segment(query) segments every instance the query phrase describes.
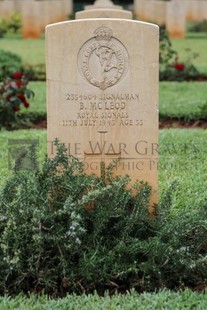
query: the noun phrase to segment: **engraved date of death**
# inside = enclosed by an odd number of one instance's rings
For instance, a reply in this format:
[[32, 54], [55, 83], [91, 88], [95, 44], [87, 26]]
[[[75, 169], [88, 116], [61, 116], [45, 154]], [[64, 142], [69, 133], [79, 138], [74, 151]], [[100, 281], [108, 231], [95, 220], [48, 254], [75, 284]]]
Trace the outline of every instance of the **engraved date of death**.
[[121, 126], [134, 126], [132, 125], [139, 126], [143, 126], [144, 124], [143, 120], [137, 120], [125, 119], [117, 120], [113, 119], [109, 120], [101, 119], [102, 120], [90, 119], [83, 119], [79, 120], [64, 120], [59, 124], [66, 127], [74, 127], [79, 126], [83, 127], [102, 126], [116, 126], [114, 125]]

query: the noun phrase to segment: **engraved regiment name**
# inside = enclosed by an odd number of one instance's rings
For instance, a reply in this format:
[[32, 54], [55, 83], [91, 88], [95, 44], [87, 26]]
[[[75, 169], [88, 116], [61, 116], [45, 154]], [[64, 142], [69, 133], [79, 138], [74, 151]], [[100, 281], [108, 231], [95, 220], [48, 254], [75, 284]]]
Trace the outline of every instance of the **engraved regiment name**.
[[113, 37], [113, 30], [107, 27], [103, 26], [96, 29], [94, 33], [94, 37], [85, 42], [81, 48], [78, 55], [78, 67], [81, 74], [84, 79], [92, 85], [101, 89], [104, 90], [116, 84], [123, 79], [128, 70], [128, 53], [126, 49], [122, 43], [117, 39]]

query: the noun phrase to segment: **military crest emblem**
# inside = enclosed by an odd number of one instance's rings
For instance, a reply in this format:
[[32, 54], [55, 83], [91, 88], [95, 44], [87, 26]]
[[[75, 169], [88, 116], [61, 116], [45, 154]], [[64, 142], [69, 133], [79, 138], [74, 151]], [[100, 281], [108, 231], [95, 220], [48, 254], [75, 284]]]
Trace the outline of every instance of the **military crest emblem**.
[[128, 70], [128, 53], [126, 49], [122, 43], [117, 39], [113, 37], [113, 33], [112, 29], [104, 26], [97, 28], [94, 32], [94, 37], [85, 42], [81, 48], [78, 55], [78, 65], [79, 71], [82, 77], [88, 82], [92, 85], [101, 89], [104, 90], [115, 85], [123, 79], [126, 74]]

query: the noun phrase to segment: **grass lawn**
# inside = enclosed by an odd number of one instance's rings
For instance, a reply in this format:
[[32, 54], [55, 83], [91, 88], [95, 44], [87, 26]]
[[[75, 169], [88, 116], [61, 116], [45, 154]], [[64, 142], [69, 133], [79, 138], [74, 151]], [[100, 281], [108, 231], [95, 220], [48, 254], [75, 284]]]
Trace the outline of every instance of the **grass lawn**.
[[195, 129], [191, 130], [187, 129], [171, 129], [167, 130], [161, 130], [159, 138], [159, 192], [161, 196], [173, 181], [176, 183], [176, 189], [173, 198], [173, 205], [177, 208], [196, 209], [197, 206], [205, 204], [207, 200], [207, 194], [205, 189], [207, 185], [207, 157], [206, 153], [207, 147], [207, 131], [202, 129]]
[[23, 107], [22, 112], [23, 112], [27, 114], [31, 112], [33, 112], [43, 115], [41, 114], [46, 114], [46, 82], [29, 82], [28, 87], [30, 89], [34, 91], [35, 95], [30, 101], [30, 108], [28, 109], [24, 109]]
[[160, 82], [159, 87], [160, 87], [160, 91], [159, 106], [160, 116], [165, 117], [182, 117], [186, 119], [195, 119], [202, 116], [199, 108], [207, 103], [207, 82]]
[[23, 39], [20, 37], [14, 37], [12, 38], [6, 38], [0, 39], [0, 49], [6, 50], [17, 54], [22, 57], [23, 62], [29, 64], [44, 64], [45, 62], [45, 40], [43, 39]]
[[87, 295], [78, 296], [74, 295], [69, 295], [65, 298], [56, 300], [49, 299], [45, 296], [39, 297], [32, 294], [30, 298], [26, 298], [21, 295], [11, 299], [7, 297], [0, 298], [0, 306], [1, 310], [16, 310], [14, 309], [23, 310], [48, 310], [52, 309], [65, 310], [79, 310], [77, 309], [86, 310], [133, 310], [137, 309], [142, 310], [166, 310], [189, 309], [205, 310], [207, 302], [207, 294], [192, 292], [188, 290], [176, 293], [165, 290], [166, 291], [159, 292], [155, 294], [145, 293], [138, 295], [137, 293], [133, 292], [123, 295], [118, 294], [111, 297], [107, 294], [103, 297], [99, 297], [97, 294], [85, 296]]

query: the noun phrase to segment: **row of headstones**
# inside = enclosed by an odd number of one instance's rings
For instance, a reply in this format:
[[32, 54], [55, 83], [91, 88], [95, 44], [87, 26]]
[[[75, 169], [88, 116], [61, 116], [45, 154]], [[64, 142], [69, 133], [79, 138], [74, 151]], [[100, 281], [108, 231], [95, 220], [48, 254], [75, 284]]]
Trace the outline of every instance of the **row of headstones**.
[[72, 15], [73, 11], [73, 0], [0, 0], [0, 17], [8, 18], [15, 12], [19, 12], [22, 17], [22, 34], [24, 38], [39, 38], [44, 30], [46, 25], [49, 24], [61, 21], [68, 20], [71, 15]]
[[[207, 0], [172, 0], [168, 1], [160, 0], [134, 0], [134, 10], [135, 16], [140, 20], [156, 22], [159, 25], [166, 25], [170, 37], [179, 37], [181, 38], [185, 36], [185, 26], [186, 20], [193, 21], [201, 21], [207, 19]], [[14, 12], [20, 12], [22, 16], [22, 21], [23, 25], [22, 32], [24, 38], [39, 38], [44, 30], [46, 25], [60, 21], [68, 20], [69, 16], [73, 14], [73, 0], [0, 0], [0, 17], [9, 17]], [[110, 1], [99, 0], [94, 3], [102, 3], [109, 4], [110, 9]]]
[[161, 26], [165, 25], [168, 31], [170, 37], [176, 37], [181, 38], [185, 36], [185, 31], [186, 21], [194, 21], [198, 22], [200, 21], [207, 20], [207, 0], [172, 0], [168, 1], [158, 0], [134, 0], [134, 11], [135, 15], [139, 20], [150, 21], [154, 22]]

